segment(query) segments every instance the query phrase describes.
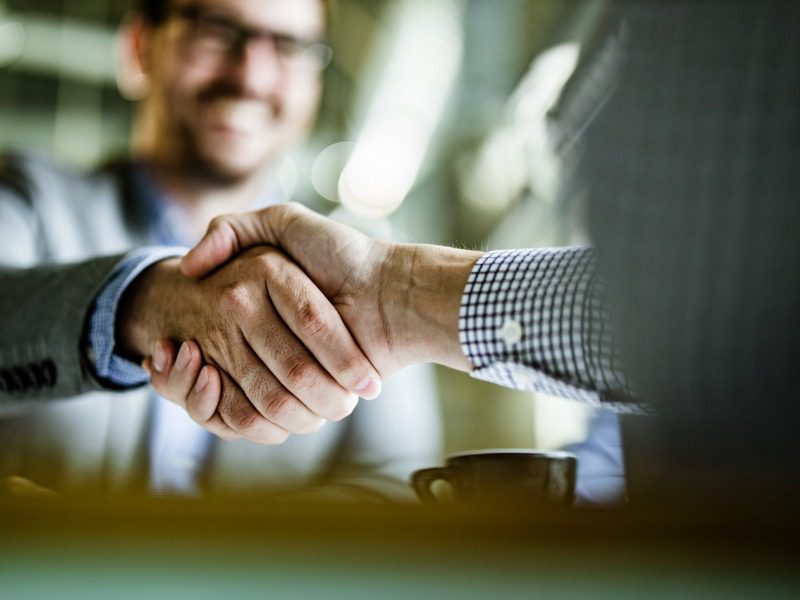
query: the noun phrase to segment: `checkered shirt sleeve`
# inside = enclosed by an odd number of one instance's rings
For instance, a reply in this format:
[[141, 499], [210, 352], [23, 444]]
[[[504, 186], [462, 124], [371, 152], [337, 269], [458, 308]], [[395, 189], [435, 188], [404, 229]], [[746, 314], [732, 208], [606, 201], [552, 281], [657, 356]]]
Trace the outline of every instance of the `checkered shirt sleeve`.
[[516, 389], [531, 390], [612, 408], [620, 412], [642, 412], [619, 368], [613, 336], [605, 310], [605, 293], [595, 274], [593, 249], [582, 247], [487, 252], [476, 264], [470, 275], [462, 297], [459, 319], [460, 342], [465, 353], [475, 367], [471, 375], [477, 378]]

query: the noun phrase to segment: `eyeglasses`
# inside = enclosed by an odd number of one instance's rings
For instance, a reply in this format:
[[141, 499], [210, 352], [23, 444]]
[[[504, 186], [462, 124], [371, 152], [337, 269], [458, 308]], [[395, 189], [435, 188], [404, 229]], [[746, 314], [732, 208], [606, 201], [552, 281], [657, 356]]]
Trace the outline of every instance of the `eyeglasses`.
[[269, 45], [281, 64], [288, 69], [321, 71], [330, 64], [332, 57], [332, 48], [317, 40], [306, 40], [284, 33], [262, 28], [257, 29], [244, 26], [224, 17], [208, 13], [198, 6], [177, 7], [169, 14], [187, 22], [190, 27], [187, 38], [187, 50], [194, 61], [211, 66], [232, 56], [240, 55], [249, 44], [259, 42], [263, 48], [265, 43]]

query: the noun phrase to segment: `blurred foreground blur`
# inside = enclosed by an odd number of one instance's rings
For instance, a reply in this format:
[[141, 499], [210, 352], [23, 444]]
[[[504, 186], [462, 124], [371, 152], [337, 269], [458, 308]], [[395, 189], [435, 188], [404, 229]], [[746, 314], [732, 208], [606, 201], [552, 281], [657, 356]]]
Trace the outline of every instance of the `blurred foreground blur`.
[[406, 598], [478, 599], [583, 598], [707, 598], [711, 599], [796, 598], [800, 589], [797, 512], [789, 508], [740, 512], [742, 507], [718, 507], [711, 512], [699, 504], [589, 511], [533, 511], [519, 506], [434, 509], [404, 507], [291, 504], [244, 498], [206, 501], [123, 499], [112, 504], [80, 497], [59, 500], [0, 500], [0, 574], [3, 599], [52, 598], [72, 599], [171, 598], [205, 599], [258, 597], [303, 599]]

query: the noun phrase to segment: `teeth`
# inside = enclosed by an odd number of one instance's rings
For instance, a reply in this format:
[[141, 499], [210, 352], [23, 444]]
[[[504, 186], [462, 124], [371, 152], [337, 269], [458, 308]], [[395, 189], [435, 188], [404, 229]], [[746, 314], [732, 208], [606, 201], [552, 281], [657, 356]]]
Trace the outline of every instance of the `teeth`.
[[266, 107], [263, 102], [248, 100], [221, 100], [214, 103], [212, 110], [215, 117], [225, 122], [227, 126], [233, 129], [247, 131], [258, 125], [263, 123], [267, 115]]

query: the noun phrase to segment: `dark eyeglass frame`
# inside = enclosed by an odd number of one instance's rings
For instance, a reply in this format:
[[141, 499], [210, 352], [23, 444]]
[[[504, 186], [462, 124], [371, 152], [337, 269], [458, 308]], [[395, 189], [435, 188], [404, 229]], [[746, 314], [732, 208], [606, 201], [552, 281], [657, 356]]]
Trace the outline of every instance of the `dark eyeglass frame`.
[[221, 15], [211, 13], [196, 5], [189, 5], [180, 7], [173, 7], [166, 12], [166, 20], [173, 16], [189, 22], [198, 30], [203, 24], [210, 28], [216, 28], [230, 32], [230, 41], [226, 40], [227, 52], [239, 56], [251, 40], [265, 39], [270, 41], [281, 56], [308, 57], [314, 59], [316, 69], [323, 70], [331, 63], [333, 51], [322, 39], [304, 39], [282, 32], [273, 31], [266, 28], [253, 28], [245, 26]]

